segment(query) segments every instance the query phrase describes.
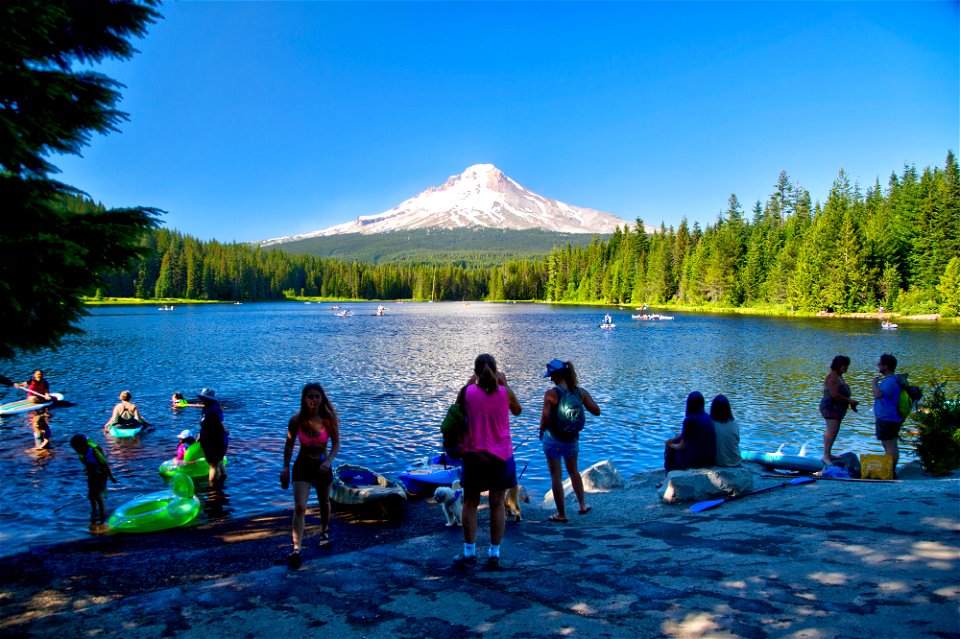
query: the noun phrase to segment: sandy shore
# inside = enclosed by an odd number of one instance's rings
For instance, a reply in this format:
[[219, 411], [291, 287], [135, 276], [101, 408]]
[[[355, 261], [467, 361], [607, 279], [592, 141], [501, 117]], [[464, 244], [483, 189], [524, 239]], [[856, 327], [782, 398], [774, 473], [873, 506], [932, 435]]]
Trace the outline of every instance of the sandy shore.
[[[0, 560], [0, 637], [403, 637], [668, 637], [943, 638], [960, 636], [960, 477], [911, 479], [889, 483], [821, 480], [752, 496], [700, 513], [659, 503], [654, 486], [662, 474], [654, 471], [633, 476], [625, 489], [588, 496], [593, 510], [562, 525], [545, 521], [551, 511], [527, 506], [524, 521], [507, 525], [502, 572], [454, 571], [449, 561], [460, 549], [460, 530], [445, 528], [437, 506], [424, 501], [412, 503], [403, 521], [386, 525], [337, 518], [332, 528], [333, 544], [322, 550], [307, 540], [303, 568], [290, 572], [283, 561], [289, 547], [289, 511], [232, 522], [141, 536], [110, 536], [39, 548]], [[487, 542], [485, 513], [481, 513], [480, 554]], [[783, 481], [757, 476], [758, 487]]]

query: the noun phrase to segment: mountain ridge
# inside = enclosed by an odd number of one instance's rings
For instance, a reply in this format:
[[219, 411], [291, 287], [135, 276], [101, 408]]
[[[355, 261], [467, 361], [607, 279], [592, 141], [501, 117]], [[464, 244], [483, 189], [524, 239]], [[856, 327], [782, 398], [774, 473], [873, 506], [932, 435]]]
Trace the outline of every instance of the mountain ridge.
[[526, 189], [491, 164], [474, 164], [458, 175], [452, 175], [442, 184], [430, 187], [390, 209], [378, 214], [358, 217], [353, 221], [306, 233], [261, 241], [260, 246], [281, 245], [317, 237], [359, 233], [365, 235], [432, 228], [459, 228], [480, 227], [504, 230], [522, 230], [539, 229], [551, 232], [585, 234], [607, 234], [632, 223], [609, 213], [590, 208], [574, 206], [538, 194]]

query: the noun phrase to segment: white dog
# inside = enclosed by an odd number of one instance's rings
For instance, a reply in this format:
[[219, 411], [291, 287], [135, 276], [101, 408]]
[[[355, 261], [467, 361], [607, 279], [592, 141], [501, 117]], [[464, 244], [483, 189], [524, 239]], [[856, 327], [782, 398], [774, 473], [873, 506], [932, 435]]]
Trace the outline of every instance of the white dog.
[[434, 496], [434, 500], [440, 504], [446, 519], [446, 527], [462, 526], [463, 492], [460, 488], [459, 482], [454, 482], [453, 487], [438, 487], [435, 491]]

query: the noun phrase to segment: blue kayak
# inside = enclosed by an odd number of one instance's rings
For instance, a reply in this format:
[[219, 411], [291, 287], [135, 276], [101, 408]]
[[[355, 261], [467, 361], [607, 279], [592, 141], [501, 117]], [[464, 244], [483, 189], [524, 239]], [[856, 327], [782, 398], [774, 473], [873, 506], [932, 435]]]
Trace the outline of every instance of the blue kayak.
[[432, 495], [436, 488], [442, 486], [448, 486], [461, 479], [462, 469], [461, 462], [450, 458], [445, 453], [434, 457], [425, 459], [413, 465], [398, 475], [398, 479], [410, 494], [423, 496]]
[[817, 472], [822, 470], [824, 465], [820, 458], [806, 455], [806, 444], [804, 444], [796, 455], [787, 454], [782, 452], [783, 444], [774, 452], [757, 453], [746, 451], [742, 453], [742, 460], [761, 464], [770, 468], [788, 470], [811, 472]]

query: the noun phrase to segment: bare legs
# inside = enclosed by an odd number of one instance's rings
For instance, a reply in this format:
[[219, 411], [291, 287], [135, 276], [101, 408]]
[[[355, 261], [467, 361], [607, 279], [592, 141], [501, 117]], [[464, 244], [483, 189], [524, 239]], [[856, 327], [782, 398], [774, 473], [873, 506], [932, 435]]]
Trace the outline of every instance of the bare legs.
[[826, 462], [830, 462], [833, 458], [832, 451], [832, 447], [838, 435], [841, 421], [833, 419], [825, 419], [826, 427], [824, 432], [823, 441], [824, 446], [822, 459]]
[[884, 454], [892, 456], [892, 467], [895, 475], [899, 458], [899, 448], [897, 439], [892, 439], [890, 440], [880, 440], [884, 450]]
[[[499, 546], [504, 535], [505, 523], [504, 490], [495, 491], [491, 490], [489, 494], [490, 532], [490, 544]], [[475, 544], [477, 532], [477, 514], [480, 501], [480, 492], [465, 491], [463, 497], [462, 527], [464, 542], [468, 544]]]
[[305, 514], [311, 486], [308, 482], [295, 481], [293, 485], [295, 504], [292, 526], [292, 540], [295, 553], [300, 551], [305, 524]]
[[[565, 508], [565, 499], [562, 482], [562, 469], [561, 460], [547, 458], [548, 467], [551, 478], [551, 488], [557, 510], [558, 517], [561, 521], [567, 519]], [[570, 478], [571, 485], [579, 503], [579, 509], [582, 514], [587, 509], [582, 478], [577, 466], [577, 456], [574, 455], [563, 460]]]

